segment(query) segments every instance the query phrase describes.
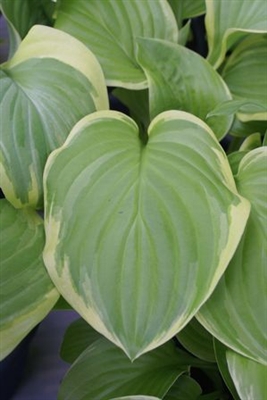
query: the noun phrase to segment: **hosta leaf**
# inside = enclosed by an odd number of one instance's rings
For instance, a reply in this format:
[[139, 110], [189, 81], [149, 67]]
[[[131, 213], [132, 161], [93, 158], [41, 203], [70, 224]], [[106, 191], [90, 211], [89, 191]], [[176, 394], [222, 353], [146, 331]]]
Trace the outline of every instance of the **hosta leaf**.
[[217, 362], [219, 370], [224, 381], [230, 391], [232, 395], [234, 400], [240, 400], [233, 381], [230, 374], [227, 363], [226, 354], [226, 350], [230, 350], [220, 342], [214, 338], [214, 348]]
[[173, 11], [176, 17], [179, 27], [180, 28], [181, 23], [184, 19], [188, 19], [205, 13], [206, 8], [205, 4], [205, 0], [193, 0], [195, 1], [187, 0], [168, 0], [168, 2], [172, 8]]
[[267, 32], [267, 9], [265, 1], [259, 0], [247, 1], [249, 0], [236, 0], [232, 1], [216, 0], [206, 0], [206, 25], [208, 44], [209, 48], [208, 61], [216, 68], [221, 64], [228, 49], [235, 44], [238, 40], [249, 32], [258, 32], [260, 33]]
[[199, 55], [192, 51], [177, 44], [173, 44], [168, 42], [154, 39], [144, 39], [138, 39], [138, 61], [143, 68], [147, 76], [149, 87], [149, 92], [150, 110], [151, 118], [166, 110], [175, 109], [187, 111], [195, 115], [205, 121], [212, 128], [218, 139], [222, 138], [230, 128], [233, 118], [232, 116], [216, 116], [206, 119], [208, 113], [214, 109], [217, 104], [231, 99], [230, 92], [217, 72]]
[[255, 360], [266, 364], [267, 345], [267, 332], [266, 309], [267, 296], [266, 289], [267, 228], [266, 219], [267, 203], [266, 205], [267, 182], [266, 166], [267, 162], [267, 147], [262, 147], [251, 151], [242, 157], [236, 176], [238, 191], [251, 202], [252, 207], [250, 216], [243, 236], [235, 254], [222, 278], [211, 297], [201, 309], [197, 319], [216, 337], [227, 346], [242, 354]]
[[93, 0], [87, 1], [79, 0], [73, 1], [65, 0], [61, 0], [58, 7], [57, 18], [55, 27], [69, 33], [80, 40], [90, 48], [97, 57], [103, 69], [107, 84], [113, 86], [141, 89], [147, 86], [146, 78], [142, 70], [136, 60], [135, 53], [136, 49], [135, 42], [135, 37], [155, 37], [177, 42], [178, 38], [178, 32], [175, 18], [169, 5], [167, 0], [126, 0], [122, 1], [112, 0], [105, 1]]
[[167, 394], [164, 398], [164, 400], [198, 400], [202, 392], [202, 390], [198, 383], [193, 379], [187, 375], [183, 375], [178, 378], [174, 384], [170, 389]]
[[216, 362], [215, 358], [213, 346], [213, 338], [210, 333], [206, 331], [200, 323], [194, 318], [177, 334], [177, 337], [180, 342], [189, 352], [193, 354], [197, 357], [210, 362]]
[[[74, 124], [82, 117], [95, 110], [108, 108], [108, 102], [103, 74], [97, 61], [92, 53], [81, 43], [67, 34], [48, 27], [40, 26], [35, 26], [30, 31], [11, 60], [1, 66], [0, 73], [1, 87], [0, 108], [2, 133], [0, 147], [0, 165], [2, 177], [1, 186], [7, 199], [16, 207], [31, 205], [40, 207], [42, 203], [42, 178], [43, 170], [48, 154], [63, 143]], [[71, 46], [71, 55], [69, 51]]]
[[266, 129], [266, 122], [264, 121], [254, 121], [242, 122], [236, 118], [235, 117], [234, 121], [233, 125], [232, 125], [229, 133], [233, 136], [238, 137], [245, 137], [258, 132], [262, 134], [262, 135], [265, 133]]
[[8, 23], [10, 43], [10, 57], [14, 53], [18, 46], [20, 42], [26, 35], [32, 26], [38, 24], [48, 25], [52, 24], [52, 16], [55, 6], [55, 2], [48, 0], [11, 0], [1, 0], [1, 9]]
[[142, 395], [155, 396], [162, 398], [180, 374], [188, 370], [188, 356], [177, 350], [173, 342], [169, 342], [132, 363], [121, 350], [105, 339], [100, 339], [86, 349], [71, 367], [64, 378], [59, 391], [58, 400], [109, 400], [117, 397]]
[[0, 358], [2, 359], [8, 355], [31, 330], [35, 326], [41, 321], [55, 304], [59, 296], [44, 266], [42, 258], [42, 252], [44, 244], [44, 231], [42, 219], [32, 210], [17, 210], [10, 205], [6, 199], [0, 199], [0, 225], [1, 247], [1, 256], [0, 269], [1, 273], [0, 296], [1, 303], [0, 316], [0, 337], [1, 347]]
[[212, 292], [234, 252], [244, 228], [249, 211], [249, 203], [238, 195], [226, 156], [209, 127], [191, 114], [175, 111], [162, 113], [149, 125], [148, 142], [145, 146], [140, 139], [137, 126], [128, 116], [112, 111], [94, 113], [80, 121], [73, 129], [64, 145], [52, 153], [46, 165], [44, 181], [46, 206], [45, 212], [47, 240], [44, 255], [46, 265], [53, 280], [61, 293], [89, 324], [123, 349], [133, 359], [165, 342], [182, 329]]
[[119, 99], [122, 103], [126, 105], [129, 110], [129, 113], [132, 119], [136, 122], [139, 127], [140, 131], [146, 132], [150, 122], [149, 107], [148, 94], [148, 90], [129, 90], [121, 88], [118, 88], [113, 91], [114, 96]]
[[77, 357], [90, 345], [100, 338], [102, 336], [97, 332], [86, 322], [82, 319], [78, 319], [71, 324], [67, 329], [64, 336], [60, 351], [60, 355], [63, 360], [70, 363], [74, 362]]
[[241, 400], [253, 400], [260, 399], [265, 400], [267, 392], [267, 382], [266, 378], [267, 374], [267, 367], [243, 356], [237, 353], [228, 350], [226, 353], [227, 362], [230, 374], [233, 380]]
[[240, 151], [250, 151], [254, 149], [262, 146], [262, 139], [260, 133], [255, 133], [249, 136], [245, 139], [240, 147]]
[[[255, 120], [267, 120], [267, 39], [267, 35], [255, 35], [251, 35], [240, 43], [234, 50], [223, 69], [222, 75], [230, 90], [234, 98], [241, 99], [245, 99], [252, 102], [243, 108], [244, 110], [241, 109], [238, 116], [242, 121]], [[261, 105], [263, 110], [257, 110], [257, 107], [253, 106], [253, 99]]]

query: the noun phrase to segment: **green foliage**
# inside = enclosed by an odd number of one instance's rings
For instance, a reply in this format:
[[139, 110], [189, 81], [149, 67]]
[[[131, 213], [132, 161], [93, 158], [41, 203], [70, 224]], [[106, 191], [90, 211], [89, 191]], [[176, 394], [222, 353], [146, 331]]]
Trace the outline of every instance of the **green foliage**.
[[[13, 1], [1, 0], [1, 10], [8, 24], [10, 39], [9, 59], [0, 66], [0, 102], [1, 124], [0, 156], [1, 188], [5, 196], [0, 202], [1, 260], [1, 309], [0, 320], [1, 358], [6, 357], [28, 333], [53, 308], [74, 308], [83, 317], [68, 328], [61, 349], [61, 358], [72, 364], [59, 389], [59, 400], [217, 400], [263, 400], [266, 393], [266, 350], [267, 170], [266, 132], [267, 128], [267, 43], [266, 6], [261, 0], [226, 2], [222, 0], [71, 0]], [[117, 97], [125, 108], [125, 113], [109, 110], [108, 93], [111, 100]], [[205, 16], [205, 34], [197, 30], [197, 24], [204, 20], [194, 17]], [[44, 220], [37, 214], [36, 210], [44, 211]], [[206, 44], [207, 56], [202, 55]]]

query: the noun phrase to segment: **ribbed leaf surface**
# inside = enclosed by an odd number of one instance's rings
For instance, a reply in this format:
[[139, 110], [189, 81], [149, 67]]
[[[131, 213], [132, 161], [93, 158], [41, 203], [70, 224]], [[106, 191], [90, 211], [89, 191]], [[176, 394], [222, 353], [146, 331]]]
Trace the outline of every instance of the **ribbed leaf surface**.
[[173, 342], [169, 342], [150, 353], [143, 356], [132, 363], [121, 350], [105, 339], [100, 339], [86, 349], [72, 366], [64, 378], [59, 391], [58, 400], [108, 400], [118, 397], [131, 396], [135, 397], [140, 394], [162, 398], [173, 384], [179, 375], [188, 370], [188, 355], [178, 350]]
[[199, 55], [192, 51], [179, 45], [160, 40], [138, 38], [138, 61], [144, 70], [147, 76], [149, 87], [149, 101], [151, 118], [153, 118], [161, 112], [173, 109], [186, 111], [192, 113], [206, 122], [214, 132], [218, 139], [222, 138], [226, 134], [230, 127], [233, 119], [232, 116], [215, 116], [210, 118], [206, 118], [208, 113], [214, 109], [216, 105], [231, 99], [231, 95], [227, 87], [219, 75], [210, 65], [210, 64]]
[[[244, 121], [251, 120], [267, 120], [267, 39], [267, 35], [261, 35], [251, 35], [237, 46], [229, 58], [223, 70], [222, 75], [230, 90], [234, 98], [245, 99], [252, 102], [251, 105], [246, 106], [246, 109], [239, 113], [239, 118]], [[253, 109], [253, 101], [254, 99], [263, 107], [263, 111], [257, 111]]]
[[1, 347], [0, 358], [2, 359], [8, 355], [19, 343], [47, 314], [56, 302], [59, 296], [44, 266], [42, 258], [42, 254], [44, 243], [44, 231], [42, 219], [32, 210], [17, 210], [10, 205], [6, 199], [0, 199], [0, 221], [1, 253], [0, 272], [1, 276], [0, 293], [1, 308], [0, 309], [0, 337]]
[[230, 260], [243, 232], [249, 210], [249, 203], [238, 195], [227, 159], [211, 130], [202, 121], [190, 114], [176, 111], [163, 113], [153, 120], [148, 131], [148, 142], [145, 146], [139, 139], [137, 126], [131, 119], [120, 113], [108, 111], [95, 113], [81, 120], [74, 128], [63, 146], [50, 155], [45, 171], [46, 227], [47, 239], [44, 257], [49, 273], [61, 293], [74, 308], [96, 329], [122, 348], [132, 359], [160, 345], [176, 334], [192, 317], [212, 292]]
[[216, 68], [221, 64], [228, 49], [242, 37], [243, 37], [249, 32], [267, 32], [267, 9], [265, 1], [259, 0], [247, 1], [249, 0], [236, 0], [232, 1], [216, 0], [206, 0], [206, 25], [208, 44], [209, 48], [208, 61]]
[[232, 378], [235, 384], [236, 388], [241, 400], [253, 400], [260, 399], [265, 400], [267, 392], [267, 382], [266, 378], [267, 374], [267, 367], [232, 351], [227, 351], [226, 354], [228, 367]]
[[122, 1], [112, 0], [101, 1], [97, 0], [86, 1], [82, 0], [71, 1], [67, 0], [62, 0], [59, 4], [55, 27], [69, 33], [80, 40], [90, 48], [97, 57], [103, 69], [105, 76], [108, 85], [140, 89], [147, 87], [146, 77], [136, 60], [135, 53], [136, 49], [135, 42], [135, 37], [155, 37], [177, 42], [178, 38], [178, 32], [175, 18], [169, 5], [167, 0], [126, 0]]
[[267, 364], [267, 331], [266, 308], [267, 299], [266, 286], [267, 232], [267, 206], [266, 202], [267, 184], [267, 148], [263, 147], [251, 151], [242, 157], [236, 177], [237, 186], [240, 193], [250, 201], [252, 206], [251, 213], [243, 236], [235, 254], [222, 278], [211, 297], [201, 309], [198, 315], [198, 319], [212, 334], [229, 347], [246, 356], [263, 363]]
[[48, 154], [63, 143], [74, 124], [82, 117], [95, 110], [109, 108], [103, 74], [97, 61], [91, 52], [83, 45], [75, 39], [64, 33], [44, 26], [35, 26], [28, 34], [11, 60], [1, 65], [0, 74], [1, 93], [0, 100], [0, 108], [2, 133], [0, 145], [1, 157], [1, 186], [8, 200], [16, 207], [29, 205], [34, 206], [42, 206], [42, 178], [43, 170]]

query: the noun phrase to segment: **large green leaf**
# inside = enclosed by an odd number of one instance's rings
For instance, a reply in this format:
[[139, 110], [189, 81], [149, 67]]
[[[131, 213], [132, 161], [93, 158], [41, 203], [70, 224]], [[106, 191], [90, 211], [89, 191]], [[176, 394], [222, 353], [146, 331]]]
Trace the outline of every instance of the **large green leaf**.
[[267, 400], [267, 382], [266, 378], [267, 374], [267, 367], [258, 363], [239, 354], [229, 350], [226, 353], [227, 362], [230, 373], [235, 385], [241, 400]]
[[17, 210], [10, 205], [6, 199], [0, 199], [0, 221], [1, 253], [0, 272], [1, 276], [0, 293], [1, 306], [0, 311], [0, 360], [8, 355], [30, 331], [35, 326], [41, 321], [52, 308], [58, 299], [59, 295], [52, 282], [44, 266], [42, 258], [42, 252], [44, 244], [44, 231], [42, 219], [32, 210]]
[[150, 110], [151, 118], [166, 110], [174, 109], [183, 110], [191, 113], [202, 119], [212, 128], [218, 139], [221, 139], [227, 132], [232, 124], [233, 116], [215, 116], [207, 119], [207, 114], [211, 111], [220, 103], [231, 99], [230, 92], [220, 76], [201, 56], [190, 50], [179, 45], [160, 40], [152, 39], [144, 39], [142, 38], [138, 40], [138, 61], [143, 68], [147, 76], [149, 87], [149, 92]]
[[[267, 35], [259, 35], [251, 35], [240, 43], [234, 50], [223, 69], [222, 75], [230, 90], [234, 98], [241, 99], [247, 99], [248, 101], [252, 101], [251, 105], [246, 106], [246, 109], [240, 112], [238, 116], [242, 121], [255, 120], [267, 120], [267, 39]], [[253, 108], [253, 101], [254, 99], [263, 107], [264, 111], [258, 111]]]
[[106, 79], [108, 85], [129, 88], [141, 89], [147, 87], [146, 77], [137, 62], [135, 54], [136, 50], [135, 37], [155, 37], [177, 42], [178, 38], [178, 32], [175, 18], [169, 5], [167, 0], [126, 0], [122, 1], [112, 0], [105, 1], [93, 0], [88, 1], [80, 0], [73, 1], [65, 0], [60, 0], [55, 27], [69, 33], [80, 40], [90, 48], [97, 57], [103, 69]]
[[89, 324], [123, 349], [133, 359], [165, 342], [182, 329], [212, 292], [234, 253], [245, 226], [249, 211], [249, 203], [238, 195], [226, 156], [209, 127], [191, 114], [175, 111], [162, 113], [149, 125], [147, 145], [141, 142], [136, 124], [129, 117], [117, 112], [108, 111], [94, 113], [80, 121], [73, 129], [64, 145], [52, 153], [46, 165], [44, 178], [45, 190], [45, 221], [47, 240], [44, 255], [45, 263], [54, 282], [61, 293]]
[[262, 147], [251, 151], [242, 157], [236, 176], [236, 181], [239, 192], [251, 202], [252, 207], [250, 216], [243, 236], [235, 254], [222, 278], [211, 297], [200, 310], [198, 318], [203, 325], [216, 337], [227, 346], [242, 354], [255, 360], [266, 364], [267, 345], [267, 331], [266, 308], [267, 296], [266, 289], [267, 227], [266, 221], [267, 213], [266, 195], [267, 191], [267, 176], [266, 172], [267, 160], [267, 147]]
[[205, 360], [209, 362], [216, 362], [215, 358], [213, 346], [213, 338], [194, 317], [177, 335], [177, 337], [180, 342], [189, 352], [193, 354], [197, 357], [201, 359]]
[[172, 8], [173, 11], [177, 21], [179, 28], [183, 27], [182, 26], [183, 20], [198, 16], [205, 13], [205, 0], [168, 0], [169, 3]]
[[85, 115], [98, 109], [108, 108], [108, 102], [104, 78], [100, 67], [94, 55], [81, 43], [67, 34], [48, 27], [40, 26], [35, 26], [30, 31], [11, 60], [1, 66], [0, 72], [1, 94], [0, 98], [1, 132], [0, 152], [1, 186], [7, 199], [16, 207], [31, 205], [41, 207], [43, 190], [42, 185], [43, 168], [49, 153], [63, 143], [74, 124]]
[[206, 25], [208, 44], [209, 48], [208, 61], [216, 68], [221, 64], [228, 49], [236, 43], [240, 38], [245, 36], [249, 32], [267, 32], [267, 9], [265, 1], [261, 0], [236, 0], [232, 1], [218, 0], [206, 0]]
[[173, 342], [169, 342], [159, 348], [135, 361], [131, 362], [121, 350], [105, 339], [99, 339], [86, 349], [71, 367], [62, 382], [59, 392], [58, 400], [109, 400], [114, 397], [125, 396], [145, 395], [163, 397], [175, 381], [179, 375], [188, 370], [188, 362], [190, 359], [187, 354], [178, 350]]

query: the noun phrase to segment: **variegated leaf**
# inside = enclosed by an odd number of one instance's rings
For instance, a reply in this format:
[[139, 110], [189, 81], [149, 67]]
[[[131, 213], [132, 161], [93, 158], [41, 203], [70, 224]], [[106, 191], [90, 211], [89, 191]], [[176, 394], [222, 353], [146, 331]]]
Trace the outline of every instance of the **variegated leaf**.
[[34, 26], [24, 39], [12, 59], [1, 65], [0, 72], [1, 95], [0, 100], [1, 127], [0, 156], [1, 186], [6, 197], [15, 207], [32, 206], [42, 207], [43, 195], [42, 178], [44, 165], [49, 153], [63, 143], [74, 124], [85, 115], [96, 110], [109, 108], [104, 78], [100, 66], [92, 53], [81, 43], [66, 33], [44, 26]]
[[182, 329], [211, 294], [228, 264], [242, 235], [250, 208], [249, 203], [238, 194], [226, 156], [209, 127], [193, 115], [183, 112], [173, 111], [160, 114], [149, 126], [147, 144], [140, 140], [137, 126], [130, 118], [120, 113], [108, 111], [95, 113], [83, 119], [75, 126], [64, 145], [52, 153], [47, 162], [44, 179], [45, 189], [45, 223], [47, 240], [44, 255], [45, 262], [51, 277], [61, 293], [74, 308], [97, 330], [119, 346], [133, 359], [165, 342]]
[[42, 255], [45, 240], [44, 233], [43, 221], [34, 211], [29, 209], [21, 210], [15, 210], [6, 199], [0, 199], [0, 221], [1, 253], [0, 272], [1, 276], [0, 293], [1, 306], [0, 311], [0, 338], [1, 346], [0, 359], [5, 358], [20, 342], [46, 315], [52, 308], [58, 299], [59, 295], [52, 282], [43, 264]]

